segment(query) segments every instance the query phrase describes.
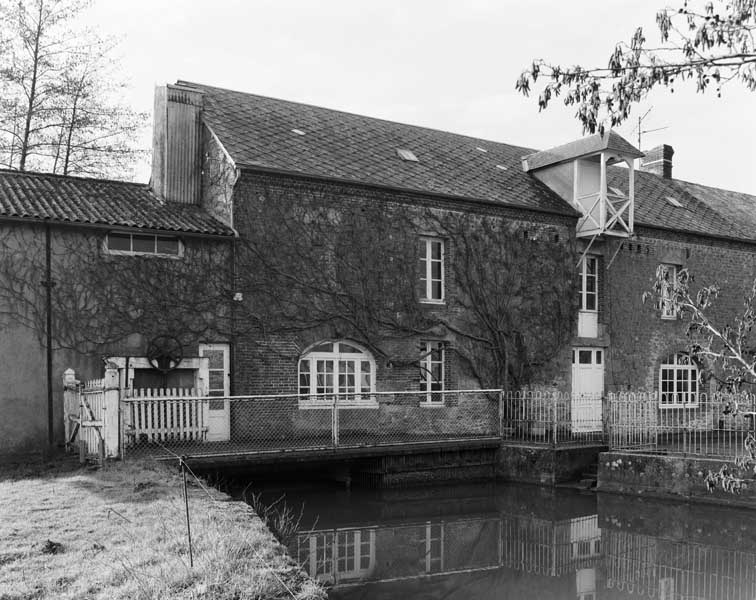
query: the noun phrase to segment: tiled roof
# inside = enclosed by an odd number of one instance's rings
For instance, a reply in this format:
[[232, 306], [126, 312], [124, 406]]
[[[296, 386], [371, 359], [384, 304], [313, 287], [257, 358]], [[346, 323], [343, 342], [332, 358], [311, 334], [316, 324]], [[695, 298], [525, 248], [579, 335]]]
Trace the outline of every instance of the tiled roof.
[[[542, 184], [522, 171], [521, 157], [534, 150], [456, 134], [292, 102], [185, 82], [178, 82], [204, 91], [204, 117], [237, 165], [270, 169], [450, 196], [571, 215], [577, 214]], [[418, 161], [403, 160], [396, 150], [410, 150]]]
[[607, 150], [638, 159], [644, 154], [615, 132], [610, 130], [603, 135], [597, 133], [547, 150], [533, 153], [523, 158], [527, 166], [528, 171]]
[[115, 181], [68, 176], [0, 170], [0, 217], [24, 218], [78, 224], [94, 224], [121, 227], [133, 227], [152, 230], [221, 235], [232, 235], [233, 231], [204, 211], [200, 206], [163, 202], [152, 193], [147, 185]]
[[[756, 196], [666, 178], [652, 173], [635, 170], [635, 224], [643, 225], [706, 235], [756, 241]], [[608, 169], [608, 184], [620, 187], [627, 179], [627, 170], [615, 167]], [[675, 200], [683, 206], [675, 206], [668, 198]]]
[[[205, 119], [239, 166], [255, 167], [476, 200], [482, 200], [575, 216], [571, 207], [532, 175], [523, 171], [522, 157], [534, 154], [534, 150], [491, 141], [240, 92], [180, 81], [203, 92]], [[756, 242], [756, 197], [662, 177], [636, 169], [635, 195], [636, 199], [635, 220], [637, 224]], [[643, 155], [618, 134], [612, 132], [604, 136], [594, 135], [541, 153], [584, 155], [607, 148], [635, 157]], [[628, 174], [624, 168], [610, 167], [608, 184], [621, 187]], [[418, 158], [417, 162], [400, 158], [396, 150], [409, 150]], [[668, 197], [676, 199], [683, 207], [675, 207]]]

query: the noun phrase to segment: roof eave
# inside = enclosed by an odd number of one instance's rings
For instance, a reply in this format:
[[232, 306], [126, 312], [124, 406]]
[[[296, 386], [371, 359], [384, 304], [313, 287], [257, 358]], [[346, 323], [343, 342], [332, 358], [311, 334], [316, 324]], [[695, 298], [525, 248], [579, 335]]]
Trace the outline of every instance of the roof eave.
[[31, 224], [51, 225], [63, 227], [104, 230], [126, 230], [149, 233], [177, 235], [192, 237], [215, 238], [230, 239], [239, 236], [237, 232], [229, 227], [229, 233], [215, 233], [178, 229], [132, 226], [123, 224], [103, 223], [94, 223], [41, 217], [29, 216], [0, 215], [0, 223], [5, 222]]

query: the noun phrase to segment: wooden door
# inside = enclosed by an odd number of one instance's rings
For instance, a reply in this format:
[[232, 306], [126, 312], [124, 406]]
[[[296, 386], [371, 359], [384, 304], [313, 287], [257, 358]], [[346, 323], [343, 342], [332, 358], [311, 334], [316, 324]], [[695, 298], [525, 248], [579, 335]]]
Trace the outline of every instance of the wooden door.
[[230, 394], [230, 356], [228, 344], [201, 344], [199, 348], [199, 355], [208, 359], [207, 388], [207, 395], [218, 399], [209, 399], [205, 406], [205, 421], [207, 428], [207, 441], [230, 441], [230, 402], [228, 398]]

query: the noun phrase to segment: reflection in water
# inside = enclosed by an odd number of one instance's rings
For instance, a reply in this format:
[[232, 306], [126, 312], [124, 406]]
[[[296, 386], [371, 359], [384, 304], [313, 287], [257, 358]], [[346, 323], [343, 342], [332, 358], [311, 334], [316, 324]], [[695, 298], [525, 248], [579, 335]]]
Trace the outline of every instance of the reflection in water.
[[603, 597], [608, 598], [647, 597], [662, 600], [709, 598], [713, 599], [752, 600], [756, 597], [756, 581], [754, 577], [756, 554], [686, 542], [671, 542], [651, 536], [626, 532], [606, 531], [607, 549], [605, 564], [606, 574], [606, 587], [608, 591]]
[[756, 542], [750, 532], [756, 530], [756, 511], [734, 513], [731, 509], [708, 507], [682, 508], [678, 505], [611, 497], [582, 495], [568, 491], [509, 485], [497, 487], [424, 488], [415, 490], [346, 492], [335, 489], [287, 493], [287, 503], [296, 506], [304, 501], [306, 520], [290, 546], [290, 551], [307, 572], [332, 586], [332, 599], [435, 598], [467, 600], [516, 598], [585, 600], [647, 598], [654, 600], [756, 600]]

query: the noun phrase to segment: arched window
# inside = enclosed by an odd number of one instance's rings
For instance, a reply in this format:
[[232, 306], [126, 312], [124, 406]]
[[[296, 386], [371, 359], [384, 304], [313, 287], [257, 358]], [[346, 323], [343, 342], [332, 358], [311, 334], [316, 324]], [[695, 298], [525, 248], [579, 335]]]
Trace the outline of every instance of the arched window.
[[698, 403], [698, 395], [699, 369], [688, 353], [678, 353], [669, 356], [663, 361], [660, 367], [659, 385], [660, 401], [660, 407], [665, 408], [696, 407]]
[[375, 381], [375, 362], [370, 353], [351, 342], [338, 341], [319, 343], [305, 352], [299, 362], [299, 394], [307, 395], [354, 394], [356, 398], [361, 394], [368, 394], [374, 391]]

